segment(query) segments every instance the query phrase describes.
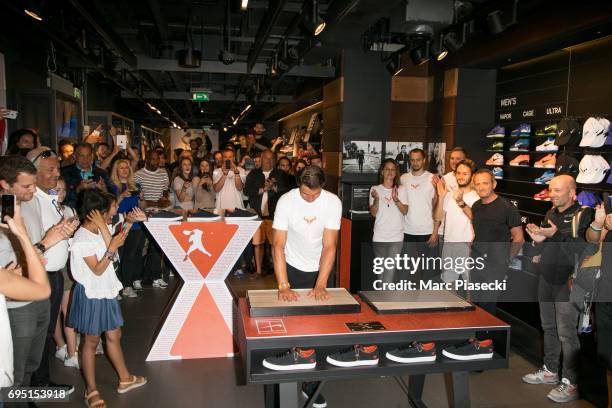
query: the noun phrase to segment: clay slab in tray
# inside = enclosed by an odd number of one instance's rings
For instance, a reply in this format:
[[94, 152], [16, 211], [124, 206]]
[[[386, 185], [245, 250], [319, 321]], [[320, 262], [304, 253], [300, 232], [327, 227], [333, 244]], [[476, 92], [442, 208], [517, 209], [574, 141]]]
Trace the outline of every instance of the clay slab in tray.
[[424, 312], [463, 311], [475, 309], [474, 305], [455, 294], [449, 291], [423, 290], [417, 290], [413, 291], [360, 291], [359, 296], [378, 313], [383, 314], [409, 313]]
[[318, 301], [312, 296], [307, 296], [309, 289], [298, 289], [294, 290], [300, 295], [298, 301], [291, 302], [281, 301], [278, 298], [278, 290], [247, 290], [247, 301], [249, 308], [249, 316], [254, 317], [300, 315], [334, 314], [343, 313], [358, 313], [362, 310], [359, 303], [345, 288], [328, 288], [327, 290], [331, 295], [330, 299], [323, 301]]

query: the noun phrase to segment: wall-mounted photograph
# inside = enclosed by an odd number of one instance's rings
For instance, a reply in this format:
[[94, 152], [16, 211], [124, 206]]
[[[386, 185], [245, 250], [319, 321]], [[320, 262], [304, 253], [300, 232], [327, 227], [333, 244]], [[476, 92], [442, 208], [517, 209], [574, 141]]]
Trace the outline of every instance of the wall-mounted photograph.
[[408, 155], [411, 150], [417, 148], [423, 149], [423, 142], [385, 142], [385, 159], [390, 158], [395, 159], [398, 163], [401, 175], [405, 173], [410, 169], [410, 165]]
[[445, 155], [446, 143], [428, 143], [428, 170], [432, 173], [442, 175], [445, 173]]
[[345, 141], [343, 148], [343, 160], [342, 171], [346, 173], [351, 173], [355, 174], [364, 173], [377, 173], [380, 166], [382, 155], [382, 141]]

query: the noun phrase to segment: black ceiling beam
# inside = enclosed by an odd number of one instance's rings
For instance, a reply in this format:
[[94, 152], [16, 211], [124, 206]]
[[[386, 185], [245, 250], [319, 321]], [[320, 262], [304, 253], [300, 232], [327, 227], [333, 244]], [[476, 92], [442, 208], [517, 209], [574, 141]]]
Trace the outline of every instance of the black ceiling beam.
[[258, 58], [260, 53], [264, 46], [284, 7], [286, 0], [270, 0], [270, 3], [262, 21], [259, 26], [255, 39], [255, 42], [249, 52], [247, 67], [247, 73], [249, 75]]

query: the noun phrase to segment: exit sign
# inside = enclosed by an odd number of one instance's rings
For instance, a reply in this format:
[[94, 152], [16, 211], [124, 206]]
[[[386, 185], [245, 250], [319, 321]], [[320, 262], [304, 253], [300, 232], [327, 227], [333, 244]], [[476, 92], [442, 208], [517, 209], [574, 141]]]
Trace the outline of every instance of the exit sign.
[[209, 94], [206, 92], [192, 92], [192, 101], [196, 101], [207, 102], [209, 101]]

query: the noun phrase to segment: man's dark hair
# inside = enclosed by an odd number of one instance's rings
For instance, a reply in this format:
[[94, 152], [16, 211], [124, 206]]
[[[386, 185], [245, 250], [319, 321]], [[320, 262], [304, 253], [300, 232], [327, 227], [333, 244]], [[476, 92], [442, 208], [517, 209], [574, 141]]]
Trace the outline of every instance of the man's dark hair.
[[289, 165], [289, 168], [291, 168], [291, 160], [289, 158], [284, 156], [284, 157], [279, 158], [277, 161], [277, 167], [279, 166], [281, 161], [287, 161]]
[[495, 177], [492, 171], [488, 169], [484, 168], [478, 170], [473, 174], [472, 179], [474, 179], [477, 175], [482, 174], [487, 174], [490, 178], [492, 182], [495, 182]]
[[147, 163], [148, 162], [150, 161], [153, 154], [157, 154], [158, 156], [161, 154], [163, 154], [164, 153], [157, 150], [150, 150], [148, 151], [147, 152], [145, 158]]
[[108, 149], [109, 145], [109, 144], [105, 142], [99, 142], [101, 143], [97, 143], [96, 147], [96, 151], [100, 146], [106, 146]]
[[325, 175], [322, 169], [317, 166], [309, 165], [304, 168], [298, 175], [298, 185], [303, 185], [311, 189], [319, 188], [323, 188], [325, 184]]
[[81, 222], [85, 222], [86, 218], [92, 211], [97, 210], [101, 212], [101, 213], [106, 212], [109, 208], [111, 203], [108, 198], [104, 193], [94, 189], [87, 189], [82, 191], [79, 195], [77, 200], [78, 206], [77, 206], [79, 215]]
[[463, 147], [457, 146], [458, 147], [454, 147], [451, 151], [451, 153], [454, 152], [462, 152], [466, 157], [468, 156], [467, 152]]
[[20, 155], [8, 155], [0, 157], [0, 180], [6, 181], [9, 185], [13, 185], [16, 181], [19, 174], [23, 173], [31, 175], [36, 175], [37, 171], [36, 168], [31, 161]]
[[461, 165], [465, 166], [469, 168], [470, 168], [472, 174], [474, 173], [476, 169], [476, 165], [475, 162], [469, 159], [465, 159], [457, 163], [457, 168]]
[[401, 145], [401, 148], [405, 148], [408, 146], [406, 145]]
[[70, 139], [64, 138], [58, 142], [58, 150], [61, 151], [62, 147], [66, 145], [72, 145], [72, 141]]
[[[20, 148], [16, 146], [22, 136], [29, 134], [33, 136], [34, 142], [34, 148], [38, 147], [37, 134], [33, 129], [23, 128], [13, 131], [9, 136], [7, 145], [7, 149], [6, 153], [11, 155], [20, 153]], [[25, 156], [25, 152], [23, 155]]]
[[424, 150], [420, 148], [413, 148], [415, 149], [410, 150], [409, 155], [412, 155], [414, 153], [420, 153], [424, 159], [426, 156]]
[[92, 145], [89, 144], [84, 142], [80, 142], [82, 143], [78, 143], [75, 147], [75, 152], [80, 148], [85, 148], [89, 149], [93, 154], [93, 149]]

